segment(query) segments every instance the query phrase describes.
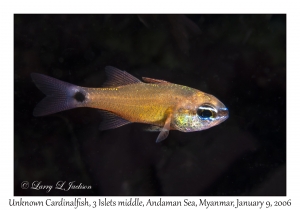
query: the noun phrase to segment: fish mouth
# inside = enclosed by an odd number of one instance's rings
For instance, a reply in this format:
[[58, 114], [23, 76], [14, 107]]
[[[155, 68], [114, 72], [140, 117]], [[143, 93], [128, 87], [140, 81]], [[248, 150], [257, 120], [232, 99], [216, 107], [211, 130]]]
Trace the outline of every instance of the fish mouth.
[[220, 108], [218, 111], [218, 117], [220, 121], [221, 122], [225, 121], [229, 116], [229, 112], [227, 108], [226, 107], [224, 108]]

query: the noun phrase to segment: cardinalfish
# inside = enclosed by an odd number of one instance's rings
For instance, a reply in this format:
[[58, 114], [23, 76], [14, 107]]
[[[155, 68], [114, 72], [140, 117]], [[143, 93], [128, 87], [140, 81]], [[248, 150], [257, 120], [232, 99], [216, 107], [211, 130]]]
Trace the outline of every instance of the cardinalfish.
[[51, 114], [65, 110], [81, 107], [87, 107], [100, 109], [103, 117], [103, 119], [100, 125], [100, 130], [113, 129], [131, 123], [145, 123], [151, 125], [148, 130], [160, 132], [155, 142], [159, 142], [167, 138], [170, 130], [178, 130], [184, 132], [190, 132], [204, 130], [219, 124], [228, 118], [228, 110], [221, 101], [212, 95], [203, 92], [189, 87], [172, 83], [162, 80], [144, 77], [142, 78], [144, 82], [126, 72], [110, 66], [105, 68], [108, 79], [101, 88], [88, 88], [75, 85], [44, 75], [32, 72], [31, 77], [36, 85], [46, 96], [35, 108], [33, 112], [33, 116], [42, 116]]

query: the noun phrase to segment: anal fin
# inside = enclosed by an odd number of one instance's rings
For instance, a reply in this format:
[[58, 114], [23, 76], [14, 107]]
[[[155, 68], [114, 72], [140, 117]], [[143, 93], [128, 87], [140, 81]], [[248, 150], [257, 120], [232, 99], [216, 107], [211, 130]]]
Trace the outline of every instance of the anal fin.
[[99, 129], [101, 130], [105, 130], [117, 128], [127, 124], [131, 123], [131, 122], [116, 115], [112, 113], [107, 111], [102, 110], [100, 111], [102, 118], [102, 122], [100, 124]]

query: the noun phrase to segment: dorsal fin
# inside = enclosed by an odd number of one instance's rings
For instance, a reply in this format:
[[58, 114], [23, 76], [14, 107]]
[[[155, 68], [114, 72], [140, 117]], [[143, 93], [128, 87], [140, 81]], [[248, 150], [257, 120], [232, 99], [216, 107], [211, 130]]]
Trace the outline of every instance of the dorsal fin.
[[125, 71], [123, 71], [111, 66], [106, 66], [105, 69], [107, 75], [107, 79], [105, 83], [104, 82], [103, 87], [116, 87], [131, 84], [137, 83], [141, 83], [141, 81], [135, 77]]
[[146, 77], [142, 77], [143, 81], [147, 82], [148, 83], [170, 83], [164, 80], [155, 79]]

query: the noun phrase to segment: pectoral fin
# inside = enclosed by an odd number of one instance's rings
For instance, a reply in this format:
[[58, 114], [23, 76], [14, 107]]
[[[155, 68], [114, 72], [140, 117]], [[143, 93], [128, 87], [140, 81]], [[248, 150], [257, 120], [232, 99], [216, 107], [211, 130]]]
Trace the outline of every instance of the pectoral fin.
[[156, 140], [156, 143], [160, 142], [167, 138], [169, 133], [171, 120], [171, 116], [169, 116], [166, 120], [164, 126], [161, 131]]
[[167, 136], [169, 135], [169, 131], [170, 130], [163, 128], [160, 133], [156, 140], [156, 143], [160, 142], [167, 138]]

